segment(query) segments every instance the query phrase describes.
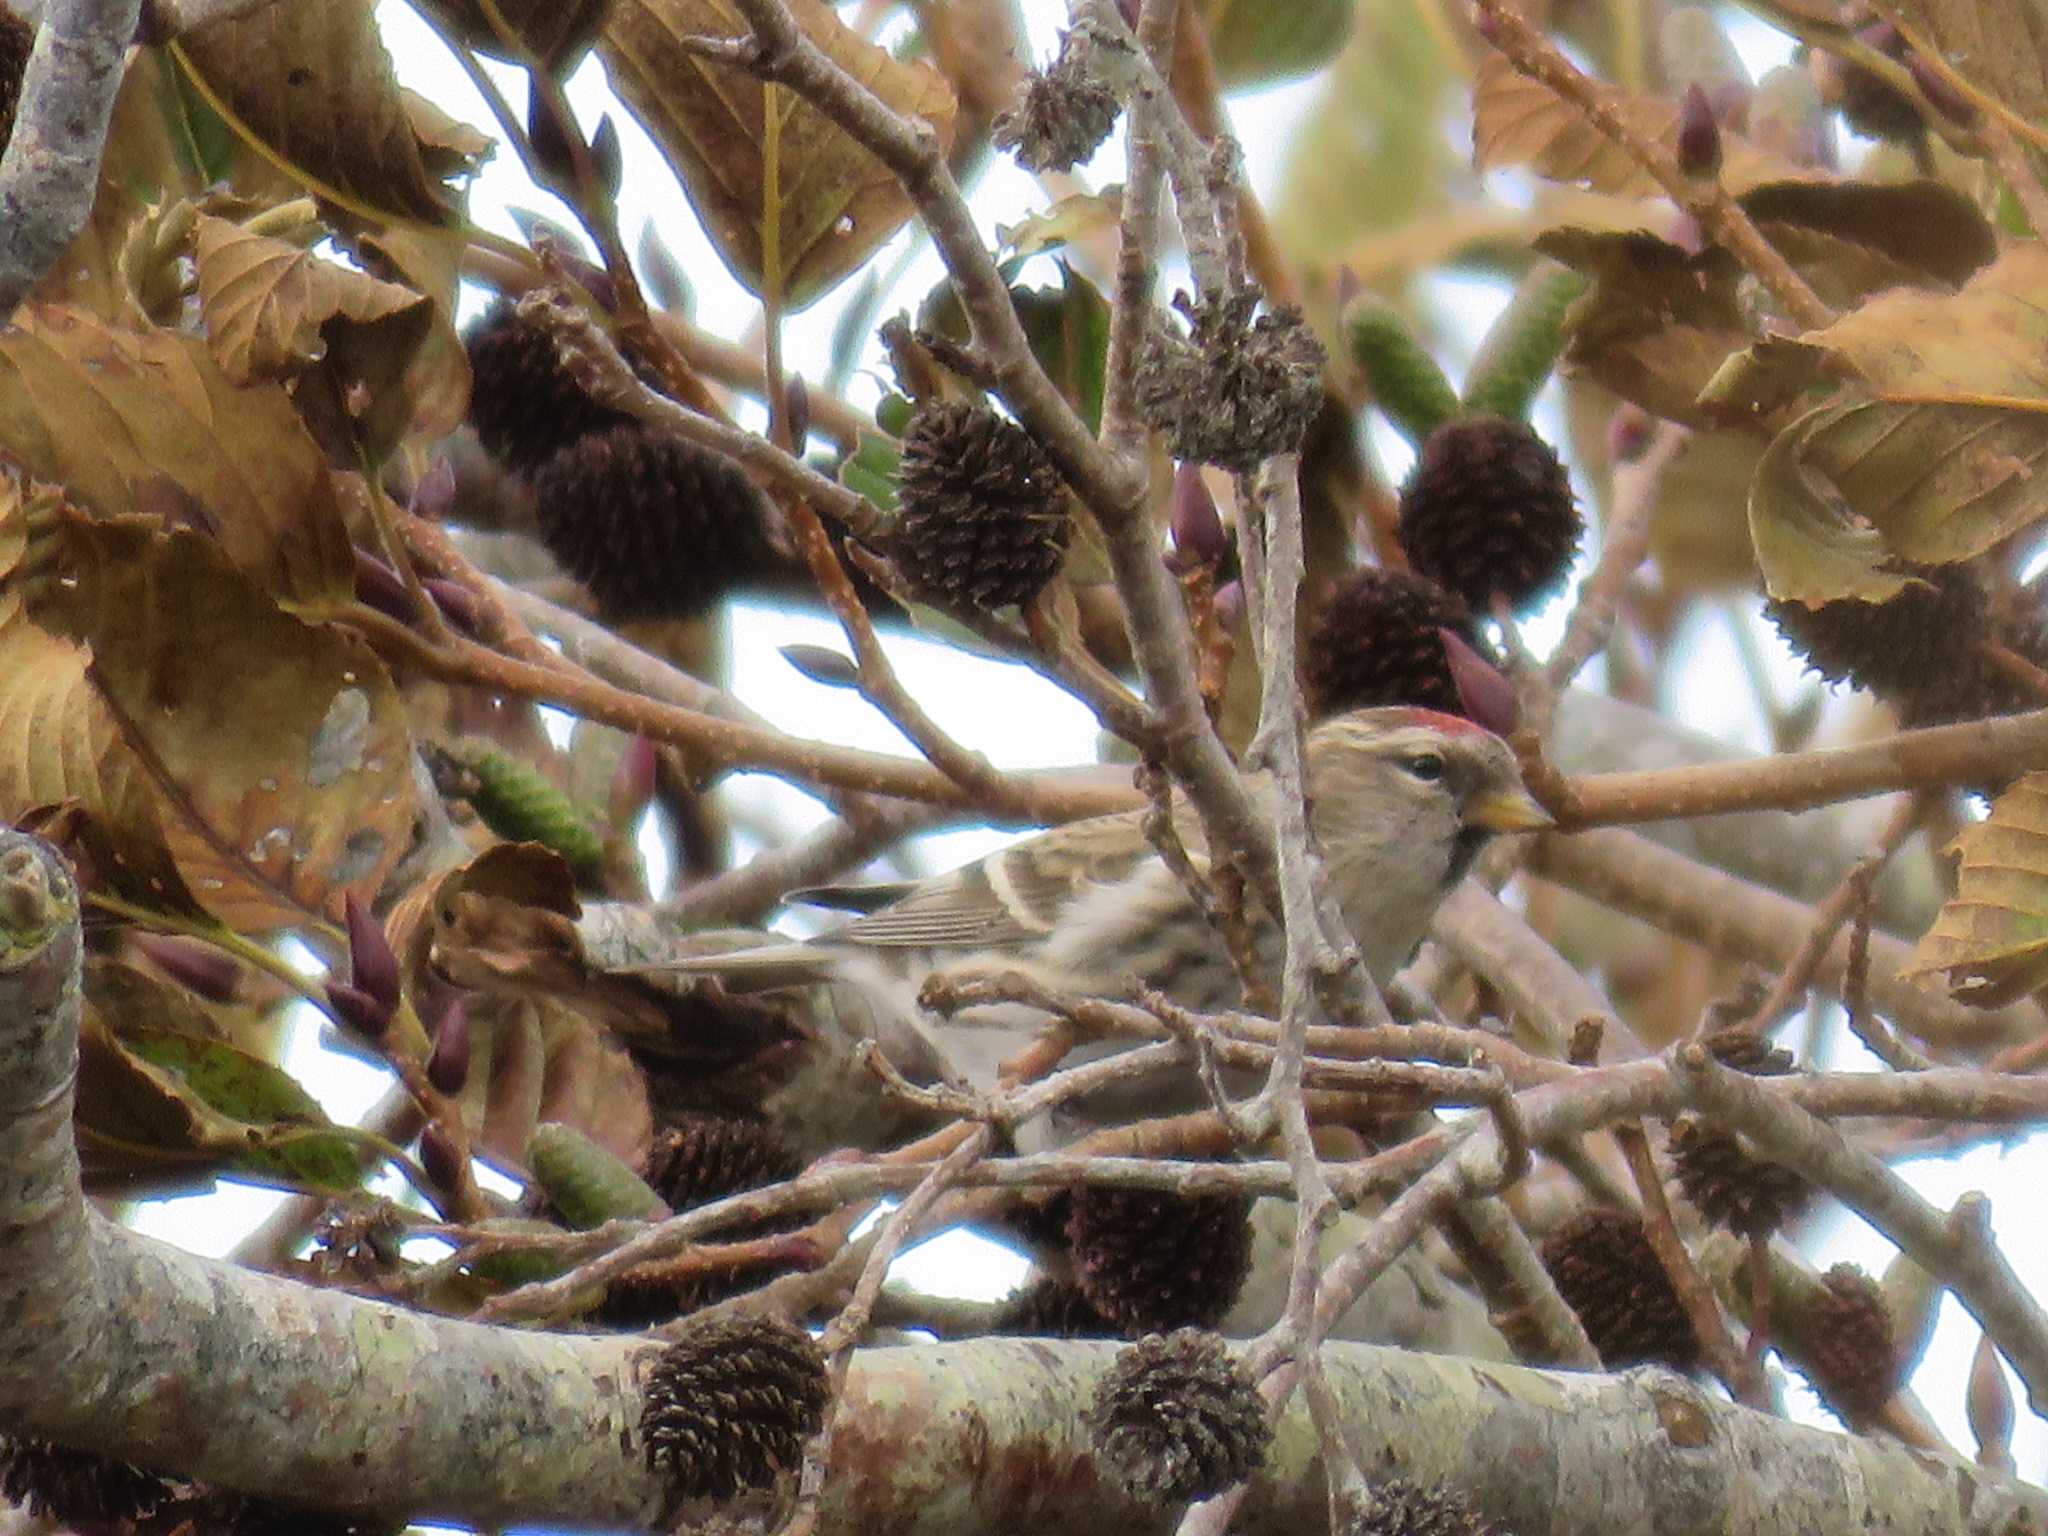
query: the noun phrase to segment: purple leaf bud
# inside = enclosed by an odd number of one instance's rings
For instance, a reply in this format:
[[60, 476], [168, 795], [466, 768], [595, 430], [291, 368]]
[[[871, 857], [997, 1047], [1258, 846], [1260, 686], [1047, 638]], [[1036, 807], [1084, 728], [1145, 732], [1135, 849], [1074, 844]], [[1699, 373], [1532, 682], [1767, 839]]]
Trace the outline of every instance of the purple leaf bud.
[[403, 623], [410, 623], [415, 615], [403, 581], [396, 571], [375, 556], [357, 547], [352, 551], [354, 562], [354, 595], [364, 605]]
[[810, 402], [807, 384], [799, 373], [788, 378], [785, 393], [787, 430], [790, 439], [789, 453], [800, 458], [805, 452], [810, 429]]
[[387, 1016], [396, 1013], [400, 995], [400, 978], [398, 962], [381, 927], [360, 900], [352, 892], [345, 895], [345, 913], [350, 952], [352, 985], [376, 1001]]
[[1977, 119], [1978, 111], [1975, 105], [1962, 95], [1918, 53], [1909, 53], [1904, 61], [1914, 84], [1932, 107], [1943, 116], [1960, 126], [1969, 126]]
[[1229, 544], [1215, 503], [1196, 465], [1183, 463], [1176, 471], [1169, 502], [1169, 524], [1177, 557], [1186, 565], [1218, 563], [1227, 554]]
[[419, 1146], [421, 1162], [430, 1181], [442, 1190], [457, 1189], [463, 1182], [464, 1160], [451, 1136], [439, 1123], [429, 1123], [421, 1134]]
[[616, 200], [622, 185], [623, 173], [622, 150], [617, 129], [610, 114], [606, 113], [601, 116], [590, 140], [589, 149], [594, 169], [599, 183], [609, 197]]
[[1519, 709], [1513, 687], [1504, 674], [1454, 631], [1440, 627], [1438, 631], [1445, 648], [1447, 662], [1466, 718], [1500, 736], [1509, 736], [1519, 725]]
[[1720, 127], [1705, 91], [1695, 82], [1687, 86], [1681, 101], [1676, 131], [1676, 157], [1680, 171], [1689, 177], [1704, 179], [1718, 175], [1722, 162], [1723, 148]]
[[829, 647], [794, 642], [781, 648], [781, 654], [792, 667], [808, 679], [828, 687], [856, 689], [861, 685], [858, 666], [850, 657]]
[[1241, 582], [1233, 580], [1217, 588], [1212, 600], [1212, 608], [1218, 624], [1227, 632], [1234, 632], [1241, 628], [1245, 617], [1245, 594]]
[[1889, 21], [1879, 20], [1857, 29], [1854, 35], [1860, 41], [1877, 52], [1897, 58], [1903, 50], [1903, 38], [1895, 26]]
[[450, 1004], [436, 1028], [434, 1046], [427, 1067], [428, 1081], [441, 1093], [452, 1096], [460, 1093], [466, 1084], [471, 1062], [471, 1035], [465, 1002], [459, 997]]
[[393, 1014], [367, 992], [347, 982], [331, 981], [324, 988], [331, 1010], [337, 1019], [370, 1039], [379, 1038], [388, 1030]]
[[636, 734], [627, 742], [614, 768], [608, 788], [608, 814], [613, 827], [624, 828], [636, 823], [651, 802], [657, 785], [658, 773], [658, 751], [648, 738]]
[[233, 1000], [240, 973], [240, 965], [228, 956], [209, 946], [165, 935], [138, 933], [131, 936], [134, 946], [171, 979], [197, 995], [215, 1003], [225, 1004]]
[[573, 163], [566, 129], [555, 113], [537, 78], [530, 78], [527, 117], [527, 134], [537, 167], [545, 177], [565, 185], [573, 183]]
[[479, 610], [475, 596], [469, 589], [458, 582], [443, 577], [424, 577], [421, 584], [444, 616], [459, 629], [474, 633], [478, 626]]
[[429, 519], [438, 519], [447, 515], [453, 505], [458, 486], [455, 470], [449, 457], [442, 455], [436, 458], [414, 487], [408, 508], [414, 515]]

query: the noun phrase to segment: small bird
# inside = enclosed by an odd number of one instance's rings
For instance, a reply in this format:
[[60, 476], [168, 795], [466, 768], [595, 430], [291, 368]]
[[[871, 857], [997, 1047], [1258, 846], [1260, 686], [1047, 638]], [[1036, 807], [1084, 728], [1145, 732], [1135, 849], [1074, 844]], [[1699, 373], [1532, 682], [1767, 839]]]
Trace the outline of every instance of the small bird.
[[[1043, 1026], [1044, 1013], [1018, 1004], [971, 1008], [939, 1024], [915, 1000], [926, 979], [1022, 971], [1052, 990], [1087, 996], [1127, 997], [1143, 985], [1197, 1011], [1239, 1007], [1241, 984], [1221, 938], [1145, 834], [1142, 810], [1085, 819], [1050, 830], [944, 875], [918, 882], [808, 892], [818, 904], [852, 907], [868, 915], [811, 940], [695, 957], [652, 968], [714, 975], [733, 992], [834, 983], [861, 994], [875, 1039], [911, 1075], [941, 1074], [987, 1089], [1001, 1063]], [[1304, 743], [1309, 815], [1336, 898], [1372, 977], [1384, 985], [1416, 949], [1440, 900], [1460, 881], [1491, 834], [1544, 829], [1552, 820], [1524, 787], [1516, 759], [1501, 738], [1462, 718], [1416, 708], [1374, 708], [1337, 715], [1312, 726]], [[1276, 978], [1284, 947], [1280, 925], [1255, 902], [1249, 914], [1257, 957]], [[1176, 794], [1173, 823], [1197, 870], [1207, 866], [1202, 827], [1193, 807]]]

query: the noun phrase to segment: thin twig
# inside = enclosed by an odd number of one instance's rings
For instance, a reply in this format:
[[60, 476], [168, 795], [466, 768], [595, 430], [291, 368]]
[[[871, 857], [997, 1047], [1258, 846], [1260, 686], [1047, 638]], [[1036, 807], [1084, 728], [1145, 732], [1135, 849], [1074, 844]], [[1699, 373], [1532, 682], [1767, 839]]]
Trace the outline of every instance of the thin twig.
[[1481, 31], [1522, 74], [1544, 85], [1577, 110], [1591, 127], [1627, 152], [1702, 229], [1756, 278], [1791, 319], [1806, 329], [1820, 329], [1836, 317], [1780, 252], [1770, 245], [1718, 179], [1687, 176], [1679, 167], [1672, 149], [1649, 141], [1546, 36], [1534, 28], [1508, 0], [1478, 0]]
[[1642, 1202], [1644, 1232], [1685, 1311], [1706, 1361], [1740, 1402], [1752, 1407], [1764, 1408], [1767, 1398], [1761, 1368], [1733, 1339], [1712, 1288], [1698, 1270], [1677, 1231], [1661, 1175], [1640, 1121], [1614, 1126], [1613, 1135], [1622, 1148]]

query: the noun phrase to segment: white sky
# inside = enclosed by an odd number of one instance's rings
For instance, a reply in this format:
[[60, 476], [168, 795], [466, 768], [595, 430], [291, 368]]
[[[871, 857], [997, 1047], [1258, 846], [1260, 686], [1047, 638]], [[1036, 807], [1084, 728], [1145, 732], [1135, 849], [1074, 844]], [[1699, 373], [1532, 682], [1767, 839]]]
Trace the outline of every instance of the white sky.
[[[1096, 724], [1083, 707], [1023, 668], [988, 663], [900, 634], [886, 641], [911, 690], [955, 735], [1008, 769], [1093, 760]], [[755, 301], [731, 279], [701, 236], [661, 159], [630, 117], [608, 100], [600, 65], [593, 57], [573, 78], [569, 92], [587, 131], [610, 109], [620, 130], [625, 162], [622, 231], [631, 250], [650, 221], [689, 276], [699, 324], [738, 337], [756, 314]], [[732, 686], [777, 724], [808, 735], [879, 750], [905, 750], [901, 736], [855, 696], [805, 681], [777, 653], [790, 641], [836, 645], [837, 626], [822, 618], [745, 606], [732, 624]], [[1902, 1168], [1929, 1199], [1946, 1206], [1964, 1189], [1985, 1189], [2005, 1207], [2006, 1253], [2038, 1296], [2048, 1297], [2048, 1243], [2028, 1229], [2048, 1167], [2037, 1136], [2009, 1150], [1983, 1146], [1965, 1157]], [[1689, 636], [1683, 713], [1690, 723], [1756, 750], [1765, 747], [1764, 729], [1724, 619], [1702, 618]], [[157, 1202], [135, 1213], [137, 1228], [198, 1251], [223, 1252], [280, 1197], [224, 1182], [215, 1195]], [[378, 14], [402, 79], [459, 117], [495, 134], [494, 121], [468, 82], [406, 5], [386, 0]], [[1022, 1276], [1020, 1261], [992, 1245], [954, 1236], [907, 1255], [900, 1273], [917, 1285], [969, 1295], [999, 1296]], [[1960, 1403], [1977, 1331], [1950, 1299], [1916, 1386], [1937, 1422], [1959, 1447], [1971, 1445]], [[1271, 191], [1291, 127], [1314, 99], [1314, 86], [1298, 84], [1234, 100], [1231, 108], [1256, 186]], [[384, 1090], [384, 1073], [320, 1049], [315, 1026], [303, 1021], [285, 1061], [337, 1118], [356, 1118]], [[523, 206], [567, 224], [565, 212], [529, 186], [506, 149], [475, 183], [470, 206], [478, 224], [517, 238], [509, 207]], [[728, 786], [740, 822], [763, 816], [794, 833], [819, 819], [823, 808], [795, 788], [760, 775], [743, 775]], [[986, 236], [1047, 201], [1035, 182], [998, 156], [972, 200]], [[1806, 1250], [1820, 1267], [1847, 1258], [1878, 1274], [1890, 1257], [1890, 1245], [1855, 1218], [1822, 1219], [1807, 1236]], [[787, 324], [790, 367], [817, 379], [848, 285]], [[1434, 288], [1435, 298], [1477, 335], [1504, 297], [1486, 284], [1446, 279]], [[1006, 840], [1002, 834], [970, 830], [935, 839], [920, 853], [926, 868], [947, 868]], [[1737, 23], [1732, 33], [1753, 74], [1786, 59], [1787, 40], [1755, 23]], [[2048, 1426], [2028, 1415], [2014, 1380], [2020, 1411], [2015, 1448], [2022, 1474], [2039, 1479], [2048, 1460]], [[1024, 0], [1035, 56], [1049, 57], [1065, 7], [1050, 0]], [[915, 303], [942, 271], [927, 247], [910, 263], [886, 314]], [[1085, 170], [1096, 186], [1121, 179], [1121, 131]], [[1406, 467], [1406, 446], [1376, 423], [1373, 446], [1396, 475]], [[1789, 1394], [1797, 1417], [1832, 1425], [1801, 1386]], [[1797, 688], [1798, 668], [1782, 654], [1776, 671], [1782, 697]], [[1558, 439], [1555, 390], [1539, 405], [1538, 424]], [[523, 108], [526, 92], [516, 70], [497, 71], [508, 96]], [[878, 383], [857, 377], [850, 392], [856, 403], [872, 404]], [[1554, 637], [1555, 619], [1531, 627], [1539, 646]], [[914, 238], [906, 231], [881, 259], [885, 268]]]

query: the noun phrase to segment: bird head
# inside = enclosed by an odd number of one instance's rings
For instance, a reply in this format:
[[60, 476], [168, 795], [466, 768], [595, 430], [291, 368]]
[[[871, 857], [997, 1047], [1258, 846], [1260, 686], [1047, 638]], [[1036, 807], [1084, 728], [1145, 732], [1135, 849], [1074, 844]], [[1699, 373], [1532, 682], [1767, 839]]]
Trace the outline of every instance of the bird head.
[[1424, 931], [1439, 900], [1463, 877], [1487, 840], [1494, 834], [1543, 830], [1553, 820], [1528, 791], [1512, 750], [1500, 737], [1462, 718], [1416, 708], [1376, 708], [1339, 714], [1313, 726], [1306, 739], [1306, 766], [1312, 818], [1340, 902], [1377, 975], [1376, 955], [1394, 954], [1386, 969], [1400, 965]]

